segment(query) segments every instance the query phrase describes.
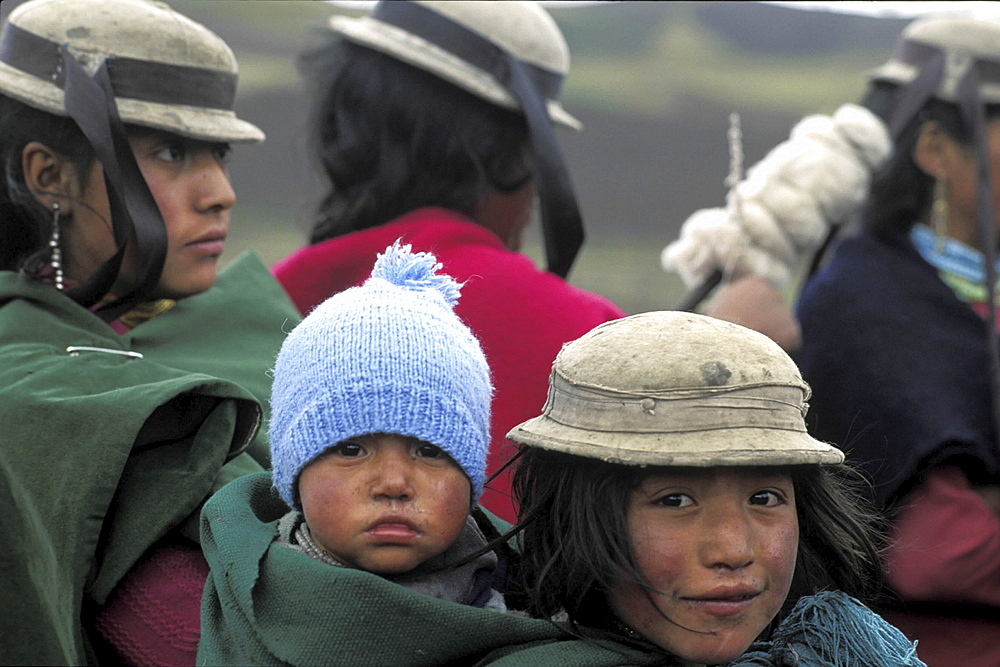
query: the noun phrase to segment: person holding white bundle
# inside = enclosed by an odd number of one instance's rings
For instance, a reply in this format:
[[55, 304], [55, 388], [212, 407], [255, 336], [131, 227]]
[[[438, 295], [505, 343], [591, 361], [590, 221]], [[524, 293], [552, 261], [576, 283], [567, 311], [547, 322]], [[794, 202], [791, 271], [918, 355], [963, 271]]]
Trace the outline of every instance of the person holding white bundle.
[[[839, 444], [871, 477], [874, 500], [892, 516], [882, 612], [919, 643], [922, 657], [932, 666], [1000, 664], [998, 609], [1000, 605], [1000, 361], [995, 294], [1000, 191], [1000, 22], [988, 19], [939, 17], [916, 20], [905, 29], [890, 58], [872, 73], [863, 107], [843, 107], [826, 126], [840, 128], [854, 154], [854, 168], [845, 170], [852, 151], [830, 151], [829, 134], [818, 145], [803, 128], [824, 125], [807, 119], [786, 143], [767, 156], [733, 192], [730, 209], [739, 203], [741, 215], [701, 212], [691, 217], [679, 241], [664, 250], [664, 265], [694, 284], [716, 269], [738, 278], [710, 307], [739, 322], [732, 295], [742, 283], [772, 291], [785, 285], [792, 266], [815, 249], [824, 235], [835, 241], [817, 252], [793, 318], [780, 300], [776, 313], [751, 312], [749, 316], [802, 328], [796, 359], [814, 391], [809, 420], [813, 436]], [[795, 183], [815, 182], [801, 201], [789, 195], [789, 175]], [[813, 163], [792, 158], [811, 146], [824, 146]], [[846, 117], [870, 118], [871, 132], [859, 133]], [[833, 238], [838, 227], [855, 232], [842, 240]]]

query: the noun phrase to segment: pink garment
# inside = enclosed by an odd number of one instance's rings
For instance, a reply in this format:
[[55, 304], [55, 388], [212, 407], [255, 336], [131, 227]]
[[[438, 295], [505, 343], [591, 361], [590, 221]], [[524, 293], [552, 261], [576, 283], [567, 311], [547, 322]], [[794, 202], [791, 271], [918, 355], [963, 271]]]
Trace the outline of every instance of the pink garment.
[[200, 611], [202, 594], [209, 569], [199, 547], [195, 545], [167, 544], [154, 546], [128, 573], [93, 619], [94, 626], [124, 664], [151, 666], [159, 665], [180, 667], [195, 664], [200, 631]]
[[[491, 367], [495, 389], [493, 405], [491, 443], [487, 476], [497, 470], [516, 452], [515, 445], [506, 439], [506, 433], [519, 423], [540, 414], [546, 398], [548, 377], [554, 358], [564, 343], [574, 340], [601, 323], [623, 316], [623, 311], [603, 297], [576, 288], [555, 275], [537, 269], [527, 256], [508, 250], [493, 233], [462, 216], [444, 209], [425, 208], [410, 213], [382, 226], [355, 232], [300, 249], [274, 266], [272, 272], [304, 315], [331, 295], [363, 282], [369, 275], [377, 255], [399, 237], [416, 251], [432, 251], [443, 266], [443, 271], [465, 284], [455, 311], [479, 338]], [[516, 509], [510, 497], [509, 468], [489, 484], [482, 498], [482, 505], [507, 522], [516, 520]]]
[[[953, 466], [942, 466], [931, 471], [921, 485], [912, 492], [894, 522], [890, 545], [885, 555], [887, 583], [907, 602], [971, 603], [1000, 608], [1000, 518], [971, 486], [962, 470]], [[884, 616], [910, 638], [919, 641], [918, 655], [931, 667], [997, 667], [1000, 663], [1000, 619], [945, 618], [924, 614], [888, 612]]]

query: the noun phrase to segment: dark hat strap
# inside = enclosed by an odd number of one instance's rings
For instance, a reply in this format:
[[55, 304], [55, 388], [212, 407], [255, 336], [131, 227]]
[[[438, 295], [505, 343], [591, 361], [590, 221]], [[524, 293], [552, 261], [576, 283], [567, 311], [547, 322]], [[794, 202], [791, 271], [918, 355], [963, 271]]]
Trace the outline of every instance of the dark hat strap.
[[972, 136], [972, 141], [976, 157], [976, 211], [978, 239], [983, 250], [985, 262], [986, 303], [988, 312], [988, 328], [987, 335], [990, 366], [993, 418], [995, 437], [1000, 438], [1000, 334], [997, 329], [996, 302], [996, 252], [997, 234], [994, 225], [994, 210], [987, 152], [986, 122], [984, 108], [980, 94], [980, 61], [973, 61], [958, 85], [959, 107], [964, 121]]
[[119, 274], [125, 249], [133, 232], [136, 246], [136, 264], [140, 273], [135, 288], [112, 304], [98, 312], [105, 320], [112, 321], [153, 290], [159, 282], [166, 256], [167, 236], [162, 216], [136, 162], [123, 125], [119, 116], [108, 69], [113, 66], [113, 58], [107, 58], [93, 77], [89, 76], [64, 45], [62, 50], [65, 79], [65, 104], [68, 115], [75, 121], [95, 151], [97, 158], [103, 166], [117, 252], [92, 274], [67, 294], [86, 307], [92, 307], [109, 291]]
[[581, 217], [568, 172], [565, 167], [549, 119], [545, 103], [535, 91], [522, 62], [507, 53], [509, 86], [521, 102], [531, 137], [531, 154], [538, 177], [537, 185], [540, 199], [548, 271], [564, 278], [568, 275], [577, 254], [584, 241], [584, 231]]
[[542, 224], [549, 271], [566, 278], [584, 239], [582, 219], [569, 175], [565, 167], [551, 123], [545, 101], [557, 95], [563, 79], [561, 75], [520, 60], [503, 48], [445, 16], [414, 2], [378, 2], [371, 14], [372, 18], [407, 31], [489, 73], [512, 93], [519, 102], [527, 122], [542, 211]]
[[945, 70], [945, 55], [939, 50], [934, 49], [923, 62], [916, 78], [906, 85], [895, 104], [888, 123], [890, 134], [894, 140], [898, 139], [905, 128], [937, 91], [943, 79]]

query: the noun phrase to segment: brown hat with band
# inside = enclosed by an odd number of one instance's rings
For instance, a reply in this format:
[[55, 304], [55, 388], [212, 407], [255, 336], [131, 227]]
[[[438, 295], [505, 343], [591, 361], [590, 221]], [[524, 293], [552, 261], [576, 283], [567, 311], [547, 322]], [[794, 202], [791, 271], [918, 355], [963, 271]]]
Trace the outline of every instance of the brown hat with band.
[[[544, 91], [545, 103], [551, 120], [571, 129], [580, 130], [583, 124], [564, 109], [558, 98], [563, 80], [569, 72], [570, 56], [564, 37], [553, 19], [541, 6], [530, 2], [462, 2], [429, 0], [416, 3], [493, 42], [533, 68], [535, 80], [542, 83], [538, 88]], [[399, 5], [391, 4], [363, 17], [334, 16], [329, 19], [328, 27], [348, 40], [384, 53], [437, 76], [489, 102], [516, 111], [521, 105], [506, 85], [492, 72], [469, 59], [467, 53], [456, 53], [453, 46], [443, 39], [433, 41], [440, 35], [424, 34], [385, 15], [384, 9], [399, 10]]]
[[603, 324], [562, 349], [553, 364], [548, 399], [541, 415], [510, 430], [507, 437], [522, 444], [620, 464], [697, 467], [726, 466], [773, 466], [841, 463], [844, 459], [843, 451], [809, 436], [804, 421], [809, 389], [791, 358], [767, 336], [737, 325], [700, 315], [675, 310], [635, 315]]

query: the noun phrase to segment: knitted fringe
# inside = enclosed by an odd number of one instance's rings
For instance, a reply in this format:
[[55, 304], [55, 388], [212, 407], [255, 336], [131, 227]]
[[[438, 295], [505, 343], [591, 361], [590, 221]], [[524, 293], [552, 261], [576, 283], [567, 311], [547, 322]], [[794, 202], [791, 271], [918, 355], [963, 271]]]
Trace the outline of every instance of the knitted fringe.
[[757, 645], [729, 667], [781, 667], [790, 666], [815, 667], [927, 667], [916, 655], [916, 644], [911, 642], [897, 629], [855, 599], [841, 592], [823, 592], [801, 598], [788, 616], [776, 630], [771, 642], [766, 645]]

